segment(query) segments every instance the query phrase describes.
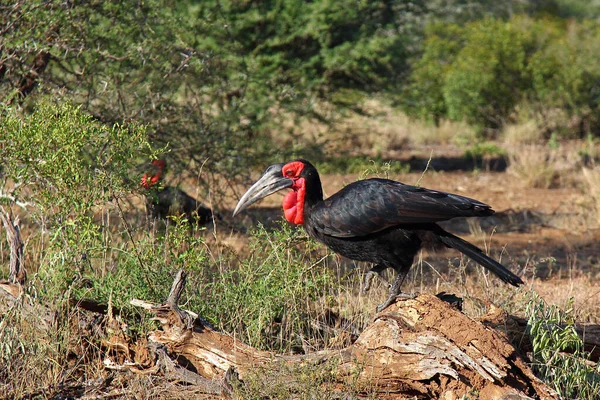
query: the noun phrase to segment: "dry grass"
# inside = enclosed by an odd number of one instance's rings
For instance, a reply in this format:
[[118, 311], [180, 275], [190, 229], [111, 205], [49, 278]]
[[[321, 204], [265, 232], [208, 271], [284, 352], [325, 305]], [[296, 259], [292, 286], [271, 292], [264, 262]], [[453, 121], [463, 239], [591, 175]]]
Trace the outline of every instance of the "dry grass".
[[441, 120], [438, 125], [416, 121], [412, 121], [412, 127], [410, 130], [410, 138], [413, 143], [417, 145], [438, 144], [453, 144], [474, 143], [477, 139], [477, 133], [475, 129], [464, 122], [460, 122], [448, 120]]
[[587, 194], [592, 202], [594, 210], [595, 210], [597, 223], [600, 225], [600, 166], [596, 165], [590, 168], [582, 167], [582, 174], [583, 176]]
[[556, 185], [559, 174], [557, 167], [559, 158], [557, 150], [551, 149], [547, 146], [541, 145], [525, 145], [521, 146], [514, 146], [508, 150], [509, 166], [508, 171], [520, 178], [524, 185], [528, 187], [541, 188], [550, 188]]
[[501, 140], [509, 146], [528, 144], [534, 144], [543, 142], [544, 136], [544, 131], [533, 118], [522, 123], [510, 124], [505, 126], [501, 134]]
[[435, 144], [459, 144], [473, 142], [477, 136], [477, 131], [466, 123], [447, 120], [442, 120], [438, 125], [413, 119], [394, 107], [385, 100], [380, 98], [369, 98], [363, 102], [360, 113], [351, 111], [347, 111], [341, 115], [335, 115], [329, 111], [331, 107], [326, 104], [321, 104], [316, 107], [320, 113], [331, 119], [331, 125], [303, 119], [298, 120], [288, 119], [288, 124], [284, 123], [285, 128], [271, 133], [274, 142], [283, 147], [291, 149], [300, 148], [307, 144], [318, 147], [326, 154], [335, 154], [341, 152], [355, 155], [376, 156], [385, 156], [392, 152], [404, 149], [408, 147]]

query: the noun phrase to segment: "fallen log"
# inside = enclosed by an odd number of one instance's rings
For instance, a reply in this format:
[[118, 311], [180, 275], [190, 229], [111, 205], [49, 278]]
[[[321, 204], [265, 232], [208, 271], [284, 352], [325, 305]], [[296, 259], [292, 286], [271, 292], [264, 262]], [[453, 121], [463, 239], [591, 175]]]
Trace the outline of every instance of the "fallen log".
[[399, 301], [375, 316], [373, 323], [366, 328], [352, 345], [343, 349], [296, 356], [284, 356], [256, 349], [212, 328], [196, 315], [179, 309], [177, 304], [187, 275], [181, 270], [177, 276], [167, 302], [157, 306], [134, 299], [131, 304], [143, 307], [156, 315], [162, 329], [151, 332], [148, 341], [164, 345], [169, 353], [185, 360], [200, 377], [213, 381], [221, 381], [224, 393], [229, 392], [232, 370], [241, 383], [259, 368], [271, 369], [285, 366], [313, 364], [317, 365], [334, 360], [336, 365], [335, 380], [342, 386], [352, 381], [355, 386], [369, 388], [369, 394], [382, 398], [457, 399], [475, 392], [483, 399], [529, 399], [527, 398], [554, 399], [558, 397], [548, 387], [535, 377], [523, 359], [502, 333], [468, 317], [455, 307], [432, 295], [422, 295], [412, 299]]

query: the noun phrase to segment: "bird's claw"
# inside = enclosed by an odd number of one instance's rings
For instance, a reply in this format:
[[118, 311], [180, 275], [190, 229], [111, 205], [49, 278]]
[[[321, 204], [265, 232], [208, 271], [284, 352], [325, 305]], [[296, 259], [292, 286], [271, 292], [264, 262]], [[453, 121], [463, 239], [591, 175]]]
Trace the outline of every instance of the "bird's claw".
[[417, 293], [405, 293], [401, 292], [397, 294], [392, 294], [387, 298], [385, 302], [381, 304], [376, 307], [376, 312], [379, 313], [396, 301], [398, 299], [407, 300], [411, 300], [417, 297]]
[[397, 295], [394, 297], [398, 299], [409, 300], [415, 299], [417, 296], [417, 294], [415, 293], [404, 293], [402, 292]]

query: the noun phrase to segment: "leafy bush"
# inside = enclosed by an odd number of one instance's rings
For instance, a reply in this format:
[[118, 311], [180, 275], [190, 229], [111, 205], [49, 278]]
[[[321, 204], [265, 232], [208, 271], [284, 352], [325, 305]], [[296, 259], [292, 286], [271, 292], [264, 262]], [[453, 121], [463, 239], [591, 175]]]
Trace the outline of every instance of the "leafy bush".
[[[168, 157], [184, 177], [197, 175], [188, 168], [203, 166], [206, 173], [200, 180], [205, 183], [221, 175], [242, 179], [247, 176], [249, 164], [277, 153], [265, 133], [282, 125], [282, 118], [328, 118], [314, 107], [316, 99], [337, 101], [347, 107], [356, 101], [340, 93], [349, 88], [369, 93], [394, 86], [407, 67], [407, 54], [429, 11], [419, 2], [400, 0], [395, 1], [357, 2], [351, 7], [332, 0], [311, 1], [289, 0], [280, 2], [186, 1], [151, 0], [140, 3], [33, 1], [18, 0], [15, 5], [1, 7], [0, 24], [4, 33], [0, 38], [0, 103], [23, 104], [26, 110], [37, 102], [40, 92], [69, 99], [106, 123], [134, 120], [148, 126], [149, 141], [160, 146], [169, 143], [173, 151]], [[214, 179], [212, 191], [217, 193], [227, 183]]]
[[147, 141], [145, 128], [134, 124], [106, 126], [71, 104], [56, 105], [48, 100], [40, 103], [31, 114], [21, 115], [15, 109], [3, 108], [0, 129], [5, 133], [0, 142], [0, 156], [4, 170], [3, 193], [9, 192], [14, 200], [28, 205], [30, 217], [36, 228], [42, 230], [41, 236], [35, 235], [40, 247], [40, 276], [63, 283], [53, 287], [53, 293], [63, 293], [75, 275], [75, 271], [85, 269], [89, 263], [96, 263], [101, 260], [110, 245], [107, 240], [106, 227], [99, 223], [97, 214], [111, 209], [123, 211], [126, 204], [125, 200], [135, 189], [137, 182], [130, 179], [138, 161], [155, 156]]
[[[600, 102], [600, 70], [598, 62], [600, 50], [592, 45], [598, 38], [600, 26], [597, 21], [568, 22], [555, 18], [533, 18], [516, 16], [506, 21], [488, 18], [461, 25], [441, 22], [426, 29], [422, 55], [413, 62], [413, 67], [405, 93], [404, 109], [412, 115], [430, 118], [437, 122], [443, 118], [466, 121], [482, 128], [493, 128], [493, 133], [517, 117], [516, 108], [521, 104], [534, 109], [541, 126], [549, 132], [555, 131], [562, 136], [584, 135], [597, 131], [598, 121], [597, 112]], [[552, 123], [554, 115], [561, 115], [563, 110], [568, 116], [559, 122]]]
[[443, 23], [429, 25], [425, 31], [425, 39], [423, 45], [423, 53], [414, 63], [407, 85], [404, 90], [405, 94], [403, 105], [406, 111], [411, 115], [424, 119], [432, 120], [437, 124], [442, 118], [447, 116], [448, 110], [443, 91], [446, 74], [454, 61], [457, 53], [462, 46], [463, 28], [455, 24]]
[[583, 349], [583, 344], [575, 329], [575, 322], [572, 316], [573, 304], [569, 303], [564, 311], [555, 306], [549, 306], [534, 293], [527, 304], [526, 315], [528, 319], [528, 327], [533, 346], [533, 362], [532, 367], [538, 376], [557, 391], [562, 398], [597, 399], [600, 394], [600, 371], [597, 366], [593, 367], [588, 363], [588, 355]]
[[485, 19], [468, 25], [465, 29], [464, 42], [448, 70], [444, 80], [443, 92], [449, 118], [456, 120], [465, 120], [473, 124], [482, 124], [487, 127], [497, 128], [502, 126], [504, 120], [512, 111], [515, 105], [520, 99], [520, 93], [527, 90], [529, 82], [525, 73], [526, 58], [531, 39], [520, 29], [515, 20], [511, 23], [492, 19]]
[[122, 197], [131, 190], [131, 174], [137, 162], [155, 156], [147, 141], [145, 128], [134, 124], [108, 126], [96, 120], [80, 108], [68, 103], [58, 105], [47, 100], [39, 103], [33, 113], [22, 115], [13, 108], [3, 108], [0, 125], [3, 132], [0, 150], [1, 162], [5, 170], [5, 178], [16, 184], [13, 190], [15, 197], [21, 201], [34, 204], [37, 211], [53, 217], [52, 222], [58, 224], [66, 222], [68, 218], [74, 219], [88, 215], [94, 207]]
[[[584, 137], [591, 132], [595, 133], [600, 125], [598, 114], [600, 107], [600, 51], [592, 44], [600, 40], [600, 25], [590, 21], [585, 21], [581, 23], [572, 23], [563, 25], [561, 35], [533, 54], [529, 63], [529, 69], [532, 75], [533, 91], [532, 95], [537, 100], [547, 126], [554, 122], [556, 131], [564, 137]], [[567, 116], [559, 121], [553, 121], [554, 109], [564, 110]]]

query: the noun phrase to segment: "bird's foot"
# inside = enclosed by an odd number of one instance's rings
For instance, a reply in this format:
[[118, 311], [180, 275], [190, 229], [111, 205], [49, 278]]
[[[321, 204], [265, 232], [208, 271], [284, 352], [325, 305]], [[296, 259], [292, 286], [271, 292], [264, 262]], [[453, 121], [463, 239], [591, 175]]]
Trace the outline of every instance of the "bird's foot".
[[364, 278], [363, 283], [363, 288], [362, 293], [365, 294], [370, 290], [373, 279], [377, 274], [381, 280], [382, 280], [390, 286], [391, 286], [387, 280], [382, 277], [381, 273], [384, 268], [378, 267], [380, 266], [376, 266], [367, 272]]
[[413, 299], [417, 297], [417, 293], [405, 293], [401, 292], [397, 294], [392, 294], [387, 298], [385, 302], [381, 304], [376, 307], [376, 312], [379, 313], [396, 301], [398, 299], [409, 300]]
[[364, 281], [362, 293], [365, 294], [369, 291], [372, 283], [373, 278], [374, 278], [377, 273], [377, 272], [371, 270], [367, 272], [364, 278]]

